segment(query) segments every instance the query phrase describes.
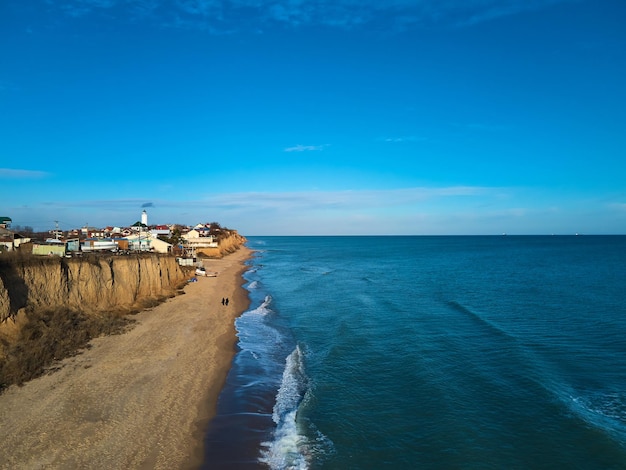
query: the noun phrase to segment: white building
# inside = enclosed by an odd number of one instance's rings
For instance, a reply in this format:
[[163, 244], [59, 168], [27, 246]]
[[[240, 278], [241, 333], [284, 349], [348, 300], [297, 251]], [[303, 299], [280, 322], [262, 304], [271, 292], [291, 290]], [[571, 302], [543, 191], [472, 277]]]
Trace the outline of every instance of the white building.
[[129, 249], [132, 251], [151, 251], [152, 238], [149, 233], [145, 232], [133, 234], [126, 236], [129, 244]]
[[151, 234], [150, 246], [152, 251], [159, 253], [170, 253], [172, 249], [172, 244], [166, 242], [158, 238], [157, 235]]
[[189, 248], [214, 248], [218, 247], [218, 243], [213, 235], [203, 236], [198, 230], [194, 229], [181, 236], [186, 241], [185, 245]]
[[168, 237], [171, 235], [171, 231], [168, 225], [158, 225], [151, 229], [150, 228], [150, 233], [155, 237], [162, 235], [166, 237]]
[[147, 251], [166, 254], [172, 252], [172, 246], [171, 244], [159, 239], [156, 235], [154, 235], [149, 232], [142, 232], [142, 234], [132, 234], [126, 237], [129, 243], [129, 249], [133, 251]]

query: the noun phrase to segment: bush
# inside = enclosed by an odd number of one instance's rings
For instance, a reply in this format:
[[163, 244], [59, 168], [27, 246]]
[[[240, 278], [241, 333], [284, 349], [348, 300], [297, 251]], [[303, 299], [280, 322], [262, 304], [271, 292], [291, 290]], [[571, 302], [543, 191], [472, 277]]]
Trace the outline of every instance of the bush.
[[0, 391], [13, 384], [21, 385], [25, 382], [44, 374], [48, 368], [56, 362], [64, 358], [74, 356], [87, 346], [90, 340], [99, 336], [122, 333], [133, 321], [119, 314], [113, 314], [97, 316], [89, 316], [84, 313], [61, 308], [39, 312], [32, 312], [28, 314], [28, 319], [21, 329], [18, 338], [10, 344], [6, 345], [4, 357], [0, 358]]

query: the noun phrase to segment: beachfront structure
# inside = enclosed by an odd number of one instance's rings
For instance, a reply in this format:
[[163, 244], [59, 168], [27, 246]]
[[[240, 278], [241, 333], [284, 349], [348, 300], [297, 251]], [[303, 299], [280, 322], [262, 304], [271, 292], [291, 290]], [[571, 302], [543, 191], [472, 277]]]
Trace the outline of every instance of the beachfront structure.
[[122, 229], [119, 227], [106, 226], [104, 230], [105, 236], [110, 237], [115, 235], [119, 235], [122, 233]]
[[150, 229], [150, 232], [153, 236], [155, 239], [157, 236], [161, 236], [170, 237], [171, 233], [170, 227], [166, 225], [157, 225]]
[[81, 228], [81, 234], [83, 237], [90, 238], [100, 238], [105, 237], [105, 231], [102, 229], [95, 227], [90, 227], [86, 224], [85, 226]]
[[1, 226], [0, 227], [0, 250], [12, 251], [14, 248], [14, 233]]
[[13, 220], [9, 217], [5, 216], [0, 216], [0, 228], [7, 229], [9, 229], [11, 225], [12, 221]]
[[84, 252], [94, 252], [111, 251], [113, 252], [118, 250], [118, 246], [114, 239], [108, 238], [90, 238], [85, 240], [81, 244], [81, 250]]
[[80, 239], [78, 238], [69, 238], [65, 240], [66, 250], [66, 252], [79, 252], [81, 249]]
[[187, 233], [182, 235], [182, 237], [185, 241], [187, 246], [190, 248], [214, 248], [218, 247], [218, 243], [213, 235], [206, 235], [202, 232], [197, 229], [193, 229]]
[[141, 216], [141, 224], [145, 226], [148, 226], [148, 216], [146, 211], [144, 210], [143, 209]]
[[148, 232], [143, 232], [141, 233], [133, 234], [126, 237], [128, 241], [130, 251], [151, 251], [152, 238]]
[[172, 244], [166, 242], [160, 239], [152, 233], [150, 233], [150, 245], [151, 251], [158, 253], [172, 253]]
[[63, 242], [53, 239], [49, 239], [46, 243], [40, 244], [34, 243], [32, 247], [32, 254], [40, 256], [58, 256], [63, 257], [66, 253], [66, 246]]
[[12, 251], [18, 249], [20, 245], [25, 244], [31, 241], [31, 238], [25, 237], [19, 234], [7, 229], [0, 226], [0, 251]]

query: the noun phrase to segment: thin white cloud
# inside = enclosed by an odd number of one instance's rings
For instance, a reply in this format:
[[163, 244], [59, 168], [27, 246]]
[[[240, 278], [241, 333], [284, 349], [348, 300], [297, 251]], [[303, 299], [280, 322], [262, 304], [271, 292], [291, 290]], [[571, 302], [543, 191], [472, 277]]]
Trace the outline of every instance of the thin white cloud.
[[510, 0], [508, 1], [474, 2], [468, 2], [470, 5], [478, 3], [483, 3], [482, 8], [473, 9], [473, 11], [468, 10], [468, 14], [463, 16], [458, 23], [460, 25], [470, 25], [492, 20], [501, 17], [508, 16], [527, 11], [539, 10], [555, 4], [567, 2], [569, 0], [530, 0], [524, 1]]
[[61, 9], [71, 16], [76, 17], [84, 16], [94, 10], [103, 9], [109, 9], [115, 6], [118, 2], [118, 0], [75, 0], [72, 2], [50, 2], [58, 4]]
[[300, 152], [317, 151], [321, 151], [325, 149], [328, 145], [297, 145], [292, 147], [288, 147], [283, 150], [286, 152]]
[[322, 25], [330, 27], [348, 29], [374, 23], [398, 30], [429, 24], [452, 26], [469, 25], [530, 10], [538, 10], [559, 3], [569, 2], [574, 0], [416, 0], [358, 0], [133, 0], [46, 0], [72, 16], [79, 17], [93, 12], [122, 7], [137, 15], [155, 17], [157, 11], [161, 16], [159, 21], [170, 26], [200, 27], [213, 32], [243, 30], [257, 31], [268, 23], [282, 24], [292, 27], [304, 25]]
[[[446, 186], [372, 190], [210, 193], [193, 200], [153, 199], [138, 198], [97, 200], [68, 199], [6, 206], [5, 211], [13, 220], [15, 225], [29, 225], [38, 230], [48, 230], [54, 227], [54, 220], [62, 221], [62, 229], [76, 228], [87, 224], [93, 226], [127, 226], [139, 220], [143, 205], [149, 200], [154, 206], [147, 209], [150, 222], [155, 224], [176, 223], [191, 225], [200, 222], [219, 221], [223, 226], [236, 229], [244, 235], [423, 234], [514, 234], [567, 233], [624, 233], [626, 205], [620, 197], [609, 207], [606, 201], [581, 201], [561, 205], [558, 194], [547, 193], [537, 204], [536, 189], [465, 186]], [[582, 210], [590, 216], [581, 226]]]
[[425, 137], [415, 136], [405, 136], [401, 137], [386, 137], [382, 139], [381, 140], [385, 142], [391, 143], [395, 143], [418, 142], [423, 142], [429, 140]]
[[0, 179], [34, 179], [43, 178], [49, 175], [47, 172], [42, 171], [30, 170], [18, 169], [0, 168]]
[[434, 188], [422, 187], [382, 190], [310, 191], [276, 193], [266, 192], [238, 193], [210, 196], [211, 203], [214, 207], [237, 208], [245, 208], [246, 210], [299, 208], [303, 210], [354, 209], [369, 207], [381, 207], [404, 206], [434, 199], [456, 197], [467, 197], [485, 195], [499, 192], [494, 188], [463, 186], [453, 186]]
[[110, 208], [116, 210], [122, 210], [141, 211], [141, 209], [149, 207], [161, 206], [165, 205], [163, 201], [156, 202], [145, 202], [145, 199], [135, 199], [129, 198], [127, 199], [98, 199], [94, 200], [74, 199], [51, 201], [44, 204], [60, 207], [72, 208], [81, 207], [89, 207], [101, 209], [106, 208]]

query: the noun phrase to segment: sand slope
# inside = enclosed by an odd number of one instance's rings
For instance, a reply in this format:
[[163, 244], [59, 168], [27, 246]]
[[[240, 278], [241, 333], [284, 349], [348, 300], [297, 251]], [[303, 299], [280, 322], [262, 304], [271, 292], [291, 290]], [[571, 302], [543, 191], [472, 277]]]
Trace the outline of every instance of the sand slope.
[[[197, 283], [188, 283], [183, 294], [133, 317], [138, 322], [125, 334], [95, 339], [90, 349], [75, 357], [63, 361], [61, 369], [19, 387], [12, 387], [0, 396], [0, 468], [21, 469], [51, 468], [164, 469], [195, 468], [202, 462], [202, 438], [207, 422], [214, 413], [216, 401], [227, 374], [235, 349], [234, 319], [249, 306], [241, 275], [245, 269], [243, 262], [252, 254], [248, 248], [242, 248], [222, 259], [205, 261], [206, 269], [220, 273], [214, 278], [199, 278]], [[231, 299], [228, 306], [221, 305], [222, 296]]]

